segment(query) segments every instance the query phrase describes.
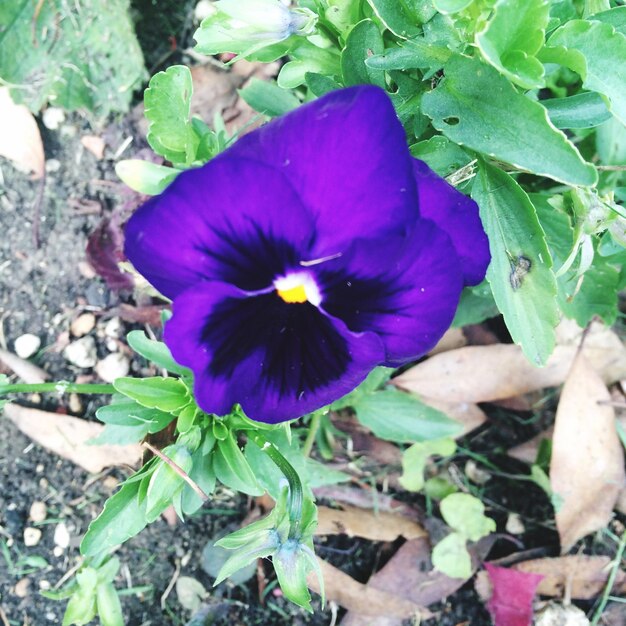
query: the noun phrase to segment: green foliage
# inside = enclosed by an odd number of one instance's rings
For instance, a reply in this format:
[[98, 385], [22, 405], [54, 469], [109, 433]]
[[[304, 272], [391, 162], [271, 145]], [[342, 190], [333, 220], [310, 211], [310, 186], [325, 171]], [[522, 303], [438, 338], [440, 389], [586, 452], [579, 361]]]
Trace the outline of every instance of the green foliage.
[[382, 54], [384, 47], [384, 43], [378, 27], [372, 20], [363, 20], [354, 26], [347, 38], [345, 47], [341, 56], [341, 70], [345, 86], [370, 83], [385, 87], [385, 77], [383, 70], [370, 68], [365, 63], [366, 59], [373, 54]]
[[68, 110], [90, 110], [103, 117], [111, 111], [124, 111], [128, 109], [134, 91], [140, 87], [145, 75], [142, 53], [137, 42], [129, 12], [129, 0], [96, 0], [78, 5], [60, 0], [47, 0], [41, 3], [30, 0], [15, 0], [0, 3], [0, 81], [9, 84], [14, 101], [26, 104], [34, 113], [49, 103]]
[[297, 107], [301, 102], [290, 92], [280, 88], [277, 84], [271, 81], [265, 81], [253, 78], [239, 93], [246, 102], [256, 111], [270, 117], [275, 117], [284, 114]]
[[403, 472], [399, 479], [399, 481], [403, 488], [409, 491], [420, 492], [423, 488], [425, 483], [424, 478], [424, 472], [429, 457], [436, 455], [439, 456], [450, 456], [456, 451], [456, 443], [451, 439], [439, 439], [423, 442], [419, 442], [414, 444], [404, 451], [402, 458], [402, 466]]
[[127, 159], [116, 162], [115, 171], [118, 177], [128, 186], [132, 189], [142, 194], [151, 195], [156, 195], [164, 191], [180, 172], [180, 170], [137, 159]]

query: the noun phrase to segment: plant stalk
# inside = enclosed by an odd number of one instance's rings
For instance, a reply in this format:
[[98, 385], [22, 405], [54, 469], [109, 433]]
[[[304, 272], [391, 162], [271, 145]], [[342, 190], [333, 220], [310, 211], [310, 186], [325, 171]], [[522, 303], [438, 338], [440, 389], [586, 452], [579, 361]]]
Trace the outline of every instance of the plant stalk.
[[39, 393], [54, 392], [62, 394], [68, 393], [89, 394], [111, 394], [115, 393], [115, 387], [111, 384], [82, 384], [72, 383], [65, 381], [59, 381], [51, 383], [42, 383], [30, 384], [26, 383], [6, 384], [7, 385], [0, 384], [0, 396], [9, 393]]

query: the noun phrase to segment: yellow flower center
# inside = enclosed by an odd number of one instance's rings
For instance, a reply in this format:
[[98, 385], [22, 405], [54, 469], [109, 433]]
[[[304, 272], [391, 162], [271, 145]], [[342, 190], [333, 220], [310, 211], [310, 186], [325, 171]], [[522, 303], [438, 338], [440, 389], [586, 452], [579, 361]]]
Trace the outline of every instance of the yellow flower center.
[[308, 301], [308, 300], [304, 285], [298, 285], [292, 288], [284, 289], [277, 289], [277, 293], [279, 297], [283, 299], [287, 303], [304, 303]]

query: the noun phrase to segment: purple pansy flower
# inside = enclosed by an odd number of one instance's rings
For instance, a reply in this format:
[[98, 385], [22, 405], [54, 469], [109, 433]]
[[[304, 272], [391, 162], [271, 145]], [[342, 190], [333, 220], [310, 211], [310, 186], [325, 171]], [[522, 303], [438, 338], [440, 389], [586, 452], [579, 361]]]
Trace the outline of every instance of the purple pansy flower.
[[482, 281], [489, 261], [488, 245], [475, 204], [410, 155], [404, 132], [386, 92], [370, 85], [335, 91], [253, 131], [203, 167], [184, 172], [161, 194], [144, 204], [126, 225], [126, 254], [140, 273], [173, 302], [173, 317], [165, 327], [165, 340], [176, 360], [194, 371], [196, 401], [207, 412], [226, 415], [237, 402], [252, 419], [270, 423], [293, 419], [325, 405], [353, 390], [376, 365], [396, 366], [418, 358], [434, 346], [453, 319], [462, 288]]

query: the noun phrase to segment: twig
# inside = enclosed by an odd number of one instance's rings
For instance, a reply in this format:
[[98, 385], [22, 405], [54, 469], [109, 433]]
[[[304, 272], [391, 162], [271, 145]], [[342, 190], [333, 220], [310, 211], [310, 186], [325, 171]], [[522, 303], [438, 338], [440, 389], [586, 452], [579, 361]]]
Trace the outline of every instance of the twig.
[[626, 166], [622, 165], [606, 165], [604, 166], [600, 165], [595, 168], [601, 171], [626, 171]]
[[41, 209], [43, 202], [46, 178], [45, 172], [44, 172], [39, 183], [33, 209], [33, 239], [36, 250], [40, 248], [40, 225]]
[[162, 596], [160, 602], [162, 611], [166, 609], [166, 602], [167, 598], [171, 592], [175, 585], [180, 575], [181, 567], [180, 560], [176, 558], [175, 565], [175, 571]]
[[207, 502], [209, 500], [209, 496], [194, 482], [184, 470], [168, 457], [159, 450], [144, 440], [143, 446], [150, 450], [152, 453], [164, 462], [190, 486], [203, 502]]

